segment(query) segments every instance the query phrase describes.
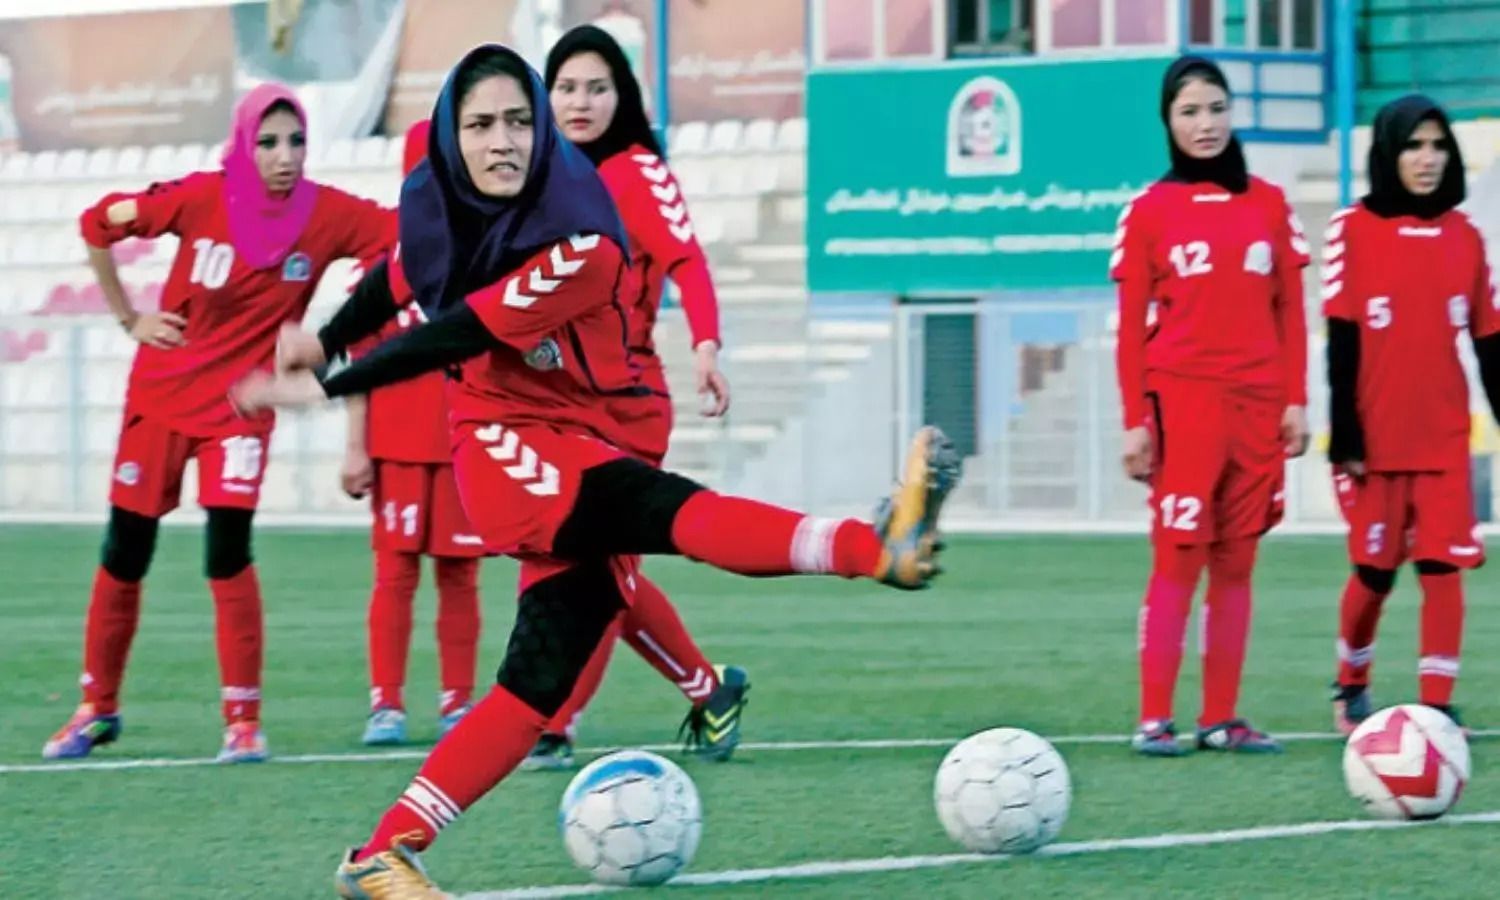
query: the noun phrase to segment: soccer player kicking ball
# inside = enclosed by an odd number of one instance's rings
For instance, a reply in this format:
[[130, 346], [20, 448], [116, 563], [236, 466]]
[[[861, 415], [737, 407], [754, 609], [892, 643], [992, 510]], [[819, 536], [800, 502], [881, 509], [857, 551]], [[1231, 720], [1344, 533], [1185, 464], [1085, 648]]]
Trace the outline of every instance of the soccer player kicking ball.
[[[259, 761], [268, 755], [260, 720], [263, 623], [261, 592], [251, 554], [251, 522], [257, 506], [274, 419], [269, 413], [241, 418], [228, 402], [228, 388], [253, 370], [271, 367], [280, 325], [300, 320], [327, 265], [340, 257], [371, 258], [384, 252], [394, 238], [394, 213], [303, 177], [307, 119], [291, 90], [269, 83], [253, 90], [238, 104], [221, 171], [192, 173], [136, 194], [110, 194], [80, 216], [81, 231], [106, 301], [124, 329], [140, 344], [130, 374], [110, 496], [110, 516], [86, 618], [81, 706], [42, 749], [48, 759], [79, 758], [120, 736], [119, 689], [140, 614], [142, 584], [154, 554], [159, 520], [178, 505], [184, 469], [190, 459], [197, 462], [199, 504], [207, 511], [204, 570], [214, 602], [223, 716], [227, 724], [219, 761]], [[136, 312], [125, 295], [109, 247], [126, 238], [153, 238], [175, 234], [181, 241], [163, 292], [161, 312]]]
[[[347, 399], [348, 433], [341, 480], [344, 491], [355, 498], [371, 495], [374, 582], [368, 608], [368, 642], [371, 710], [361, 739], [367, 745], [397, 745], [406, 741], [406, 715], [403, 693], [412, 628], [414, 598], [420, 579], [423, 554], [433, 558], [438, 606], [436, 624], [441, 689], [438, 704], [440, 734], [448, 732], [471, 707], [481, 623], [478, 586], [482, 541], [473, 534], [462, 509], [452, 468], [443, 373], [433, 373]], [[428, 123], [425, 119], [409, 128], [405, 138], [403, 174], [409, 173], [426, 155]], [[413, 303], [399, 313], [373, 340], [396, 335], [423, 322], [420, 308]]]
[[1419, 676], [1420, 701], [1460, 720], [1451, 703], [1458, 670], [1464, 615], [1461, 570], [1482, 566], [1485, 552], [1475, 527], [1469, 471], [1469, 389], [1456, 338], [1471, 335], [1492, 409], [1500, 409], [1500, 324], [1482, 236], [1457, 206], [1465, 196], [1465, 167], [1446, 115], [1433, 100], [1413, 94], [1384, 106], [1374, 121], [1368, 168], [1371, 190], [1360, 202], [1333, 215], [1326, 235], [1322, 289], [1327, 326], [1332, 435], [1330, 449], [1339, 497], [1349, 528], [1348, 550], [1354, 569], [1341, 598], [1334, 718], [1339, 731], [1348, 735], [1373, 711], [1368, 689], [1378, 621], [1399, 564], [1414, 559], [1422, 591]]
[[488, 549], [521, 560], [519, 611], [495, 687], [444, 737], [362, 847], [351, 850], [336, 874], [337, 891], [347, 898], [418, 900], [443, 896], [424, 874], [416, 856], [449, 824], [519, 765], [572, 692], [582, 669], [634, 600], [637, 554], [678, 554], [746, 575], [827, 574], [876, 580], [900, 588], [924, 588], [937, 574], [937, 516], [958, 475], [957, 453], [937, 429], [923, 429], [913, 441], [898, 488], [876, 526], [858, 521], [821, 519], [747, 499], [722, 495], [626, 454], [634, 400], [654, 404], [624, 341], [619, 292], [627, 282], [624, 232], [595, 166], [557, 132], [542, 81], [515, 52], [487, 44], [470, 52], [451, 73], [435, 105], [428, 157], [402, 185], [400, 248], [389, 263], [376, 266], [320, 335], [284, 332], [283, 357], [288, 363], [317, 364], [380, 326], [413, 293], [430, 320], [340, 369], [247, 378], [235, 392], [243, 409], [305, 405], [368, 390], [441, 367], [460, 366], [448, 392], [455, 471], [466, 514]]
[[[1259, 538], [1281, 519], [1285, 458], [1306, 452], [1306, 331], [1301, 272], [1308, 261], [1306, 242], [1280, 188], [1248, 174], [1241, 147], [1231, 131], [1231, 102], [1223, 72], [1203, 58], [1183, 57], [1167, 68], [1159, 111], [1167, 128], [1172, 170], [1133, 201], [1122, 215], [1110, 273], [1119, 285], [1120, 321], [1117, 362], [1124, 414], [1124, 465], [1128, 476], [1150, 483], [1154, 564], [1139, 621], [1140, 721], [1131, 746], [1146, 756], [1182, 755], [1173, 720], [1173, 698], [1193, 595], [1204, 567], [1209, 571], [1200, 644], [1204, 686], [1196, 742], [1202, 751], [1279, 752], [1279, 744], [1238, 716], [1237, 703], [1251, 620], [1251, 580]], [[1148, 306], [1155, 303], [1156, 323], [1148, 327]]]

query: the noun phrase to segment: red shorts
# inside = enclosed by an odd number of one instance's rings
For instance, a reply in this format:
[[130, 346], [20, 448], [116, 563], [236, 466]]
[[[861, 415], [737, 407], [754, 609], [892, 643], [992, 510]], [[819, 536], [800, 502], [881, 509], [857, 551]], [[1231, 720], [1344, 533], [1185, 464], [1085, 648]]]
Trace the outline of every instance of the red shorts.
[[483, 540], [470, 528], [461, 503], [452, 465], [374, 460], [372, 547], [378, 552], [421, 553], [441, 557], [475, 558], [485, 555]]
[[654, 395], [642, 397], [617, 398], [612, 403], [612, 414], [616, 420], [626, 426], [620, 449], [656, 467], [660, 467], [668, 449], [670, 435], [673, 423], [673, 412], [671, 400], [668, 396]]
[[126, 414], [119, 439], [109, 503], [142, 516], [158, 518], [179, 506], [184, 470], [189, 459], [197, 460], [198, 504], [205, 508], [256, 509], [266, 464], [270, 434], [263, 430], [206, 437], [187, 436], [139, 414]]
[[488, 552], [523, 557], [551, 557], [555, 535], [572, 512], [585, 470], [627, 455], [601, 440], [537, 425], [528, 425], [513, 429], [499, 424], [464, 423], [455, 430], [454, 469], [461, 501], [469, 521]]
[[1284, 403], [1247, 397], [1208, 382], [1160, 377], [1153, 379], [1151, 423], [1156, 456], [1152, 480], [1153, 539], [1184, 545], [1204, 544], [1222, 540], [1258, 536], [1272, 529], [1282, 518], [1285, 454], [1280, 432]]
[[1370, 473], [1360, 482], [1340, 473], [1335, 475], [1335, 487], [1343, 514], [1350, 527], [1348, 548], [1352, 563], [1391, 571], [1407, 560], [1444, 562], [1463, 569], [1477, 568], [1485, 562], [1483, 543], [1476, 524], [1468, 469], [1458, 469], [1440, 472], [1416, 473]]

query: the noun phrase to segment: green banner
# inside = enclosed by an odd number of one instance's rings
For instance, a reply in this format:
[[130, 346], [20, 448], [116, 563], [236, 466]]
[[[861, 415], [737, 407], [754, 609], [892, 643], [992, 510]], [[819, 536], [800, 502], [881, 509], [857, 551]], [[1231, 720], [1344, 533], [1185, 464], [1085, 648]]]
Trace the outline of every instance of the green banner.
[[1166, 57], [1067, 61], [991, 61], [926, 68], [815, 72], [809, 76], [807, 104], [810, 125], [808, 199], [809, 285], [813, 291], [901, 294], [1099, 286], [1107, 283], [1107, 265], [1120, 209], [1166, 169], [1165, 137], [1156, 106]]

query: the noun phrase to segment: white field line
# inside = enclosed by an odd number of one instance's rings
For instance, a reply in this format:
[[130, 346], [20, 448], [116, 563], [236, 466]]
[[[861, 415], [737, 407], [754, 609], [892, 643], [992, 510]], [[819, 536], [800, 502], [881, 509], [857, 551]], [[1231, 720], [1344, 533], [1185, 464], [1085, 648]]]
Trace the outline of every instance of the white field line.
[[[1450, 815], [1435, 822], [1422, 823], [1369, 820], [1325, 821], [1195, 833], [1180, 833], [1141, 837], [1104, 839], [1054, 844], [1039, 850], [1034, 856], [1061, 857], [1130, 850], [1144, 851], [1233, 844], [1283, 838], [1306, 838], [1335, 833], [1500, 823], [1500, 810], [1478, 813]], [[668, 886], [720, 886], [917, 870], [1007, 861], [1014, 858], [1002, 855], [950, 854], [810, 862], [785, 866], [682, 874]], [[594, 884], [528, 887], [463, 895], [458, 900], [538, 900], [595, 895], [631, 889]]]
[[[156, 758], [44, 762], [0, 765], [0, 775], [97, 771], [146, 770], [219, 765], [213, 757], [195, 758]], [[951, 747], [964, 736], [943, 738], [909, 738], [766, 742], [746, 742], [739, 745], [738, 752], [793, 752], [843, 750], [892, 750]], [[373, 752], [332, 753], [273, 756], [268, 765], [301, 764], [374, 763], [425, 759], [430, 749]], [[1125, 734], [1076, 734], [1047, 737], [1049, 741], [1060, 746], [1104, 744], [1126, 745], [1130, 736]], [[579, 747], [578, 755], [597, 755], [621, 749], [641, 749], [657, 752], [674, 752], [680, 749], [680, 743], [606, 747]], [[1330, 732], [1273, 733], [1282, 742], [1309, 742], [1342, 740], [1341, 736]], [[1473, 731], [1471, 737], [1500, 737], [1500, 729], [1482, 729]]]

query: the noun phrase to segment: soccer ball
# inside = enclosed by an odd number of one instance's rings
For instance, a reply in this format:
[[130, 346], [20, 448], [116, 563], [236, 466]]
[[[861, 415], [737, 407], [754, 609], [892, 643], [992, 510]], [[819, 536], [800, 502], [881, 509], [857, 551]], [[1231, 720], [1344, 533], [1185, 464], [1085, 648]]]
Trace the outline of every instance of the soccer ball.
[[694, 784], [682, 769], [663, 757], [644, 751], [620, 751], [601, 757], [582, 769], [567, 787], [559, 806], [559, 821], [566, 849], [574, 862], [597, 882], [615, 885], [651, 886], [666, 882], [692, 861], [701, 837], [701, 804]]
[[939, 819], [949, 836], [972, 852], [1027, 854], [1053, 841], [1065, 823], [1072, 798], [1068, 767], [1052, 745], [1034, 733], [1015, 728], [996, 728], [974, 734], [954, 746], [941, 762], [935, 778], [934, 799]]
[[1349, 737], [1342, 762], [1348, 791], [1375, 817], [1385, 819], [1434, 819], [1444, 814], [1456, 804], [1470, 774], [1470, 750], [1462, 730], [1446, 714], [1427, 706], [1410, 704], [1386, 708], [1367, 718]]

